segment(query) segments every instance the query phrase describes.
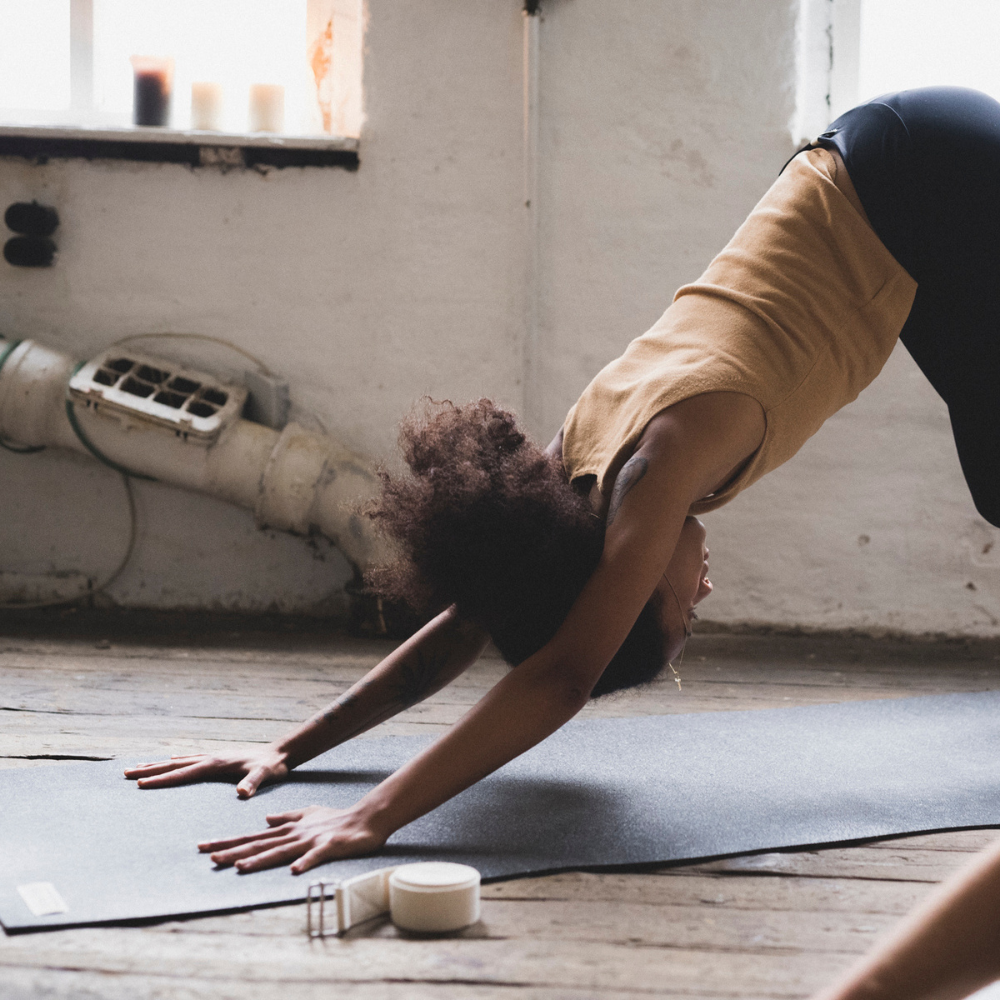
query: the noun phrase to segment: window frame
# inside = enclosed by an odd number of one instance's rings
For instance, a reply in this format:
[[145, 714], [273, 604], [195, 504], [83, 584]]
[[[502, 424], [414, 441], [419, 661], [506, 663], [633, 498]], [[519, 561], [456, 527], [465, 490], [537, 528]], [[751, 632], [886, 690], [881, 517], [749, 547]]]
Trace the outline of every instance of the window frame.
[[[104, 159], [179, 163], [195, 167], [215, 167], [225, 170], [256, 167], [333, 166], [354, 170], [359, 166], [359, 139], [351, 136], [207, 131], [158, 127], [24, 124], [0, 123], [0, 157], [19, 157], [45, 163], [50, 158]], [[70, 0], [70, 112], [93, 108], [93, 0]], [[324, 16], [332, 16], [329, 0], [310, 0], [308, 17], [311, 25], [322, 25]]]
[[793, 143], [797, 145], [810, 141], [827, 128], [830, 122], [854, 106], [858, 100], [861, 14], [861, 0], [799, 0], [797, 23], [796, 82], [796, 111], [790, 126]]
[[359, 165], [359, 139], [346, 137], [316, 137], [263, 134], [238, 134], [157, 128], [77, 128], [66, 126], [41, 127], [40, 126], [0, 126], [0, 157], [19, 157], [41, 162], [54, 158], [104, 159], [178, 163], [196, 167], [216, 167], [224, 170], [263, 166], [279, 167], [334, 166], [355, 170]]

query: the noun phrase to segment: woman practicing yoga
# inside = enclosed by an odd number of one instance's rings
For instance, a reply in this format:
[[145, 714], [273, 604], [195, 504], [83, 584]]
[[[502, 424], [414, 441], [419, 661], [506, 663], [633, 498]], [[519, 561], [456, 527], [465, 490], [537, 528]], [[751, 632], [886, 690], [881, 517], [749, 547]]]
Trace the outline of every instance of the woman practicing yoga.
[[544, 453], [526, 440], [509, 414], [484, 401], [462, 408], [441, 404], [404, 425], [402, 441], [411, 476], [388, 478], [369, 513], [399, 545], [400, 560], [372, 576], [373, 589], [438, 614], [327, 709], [266, 749], [239, 755], [181, 757], [128, 770], [144, 789], [231, 775], [242, 797], [442, 688], [473, 663], [491, 638], [514, 668], [443, 737], [345, 811], [320, 807], [269, 817], [266, 832], [199, 845], [216, 861], [246, 872], [287, 863], [296, 874], [324, 861], [378, 850], [391, 834], [543, 740], [578, 712], [590, 697], [650, 680], [683, 648], [697, 604], [711, 592], [704, 528], [694, 515], [714, 509], [792, 456], [809, 436], [875, 378], [900, 337], [949, 407], [963, 470], [981, 515], [1000, 526], [1000, 405], [1000, 262], [993, 243], [1000, 230], [1000, 104], [974, 91], [938, 87], [886, 96], [851, 110], [794, 159], [698, 282], [681, 288], [663, 318], [593, 379]]

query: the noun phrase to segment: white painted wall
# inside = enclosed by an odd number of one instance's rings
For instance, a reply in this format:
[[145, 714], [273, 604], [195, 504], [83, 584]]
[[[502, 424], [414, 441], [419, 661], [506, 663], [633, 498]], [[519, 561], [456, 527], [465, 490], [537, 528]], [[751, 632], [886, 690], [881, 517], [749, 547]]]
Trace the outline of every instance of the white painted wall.
[[[544, 0], [540, 39], [536, 282], [527, 281], [530, 228], [523, 190], [522, 17], [517, 0], [369, 0], [361, 169], [217, 173], [166, 165], [0, 161], [0, 199], [38, 198], [60, 209], [59, 262], [51, 271], [0, 270], [0, 329], [87, 356], [121, 335], [164, 329], [206, 332], [231, 339], [289, 377], [297, 406], [366, 454], [391, 457], [397, 419], [425, 392], [461, 400], [487, 394], [531, 414], [531, 431], [546, 442], [592, 374], [658, 317], [678, 285], [695, 277], [731, 234], [791, 152], [797, 3], [779, 0], [633, 0], [620, 6], [594, 0]], [[960, 477], [942, 405], [902, 354], [871, 389], [830, 423], [795, 459], [708, 521], [717, 589], [703, 616], [723, 621], [993, 634], [1000, 632], [1000, 544], [1000, 534], [977, 518]], [[346, 565], [329, 546], [254, 531], [249, 513], [160, 486], [138, 483], [140, 536], [134, 559], [107, 597], [125, 605], [314, 611], [342, 607]], [[5, 516], [0, 521], [0, 592], [40, 598], [66, 593], [113, 568], [124, 542], [126, 509], [115, 474], [77, 456], [0, 454]], [[230, 359], [224, 350], [185, 348], [185, 357], [225, 371]], [[532, 286], [537, 294], [537, 331], [526, 330]]]

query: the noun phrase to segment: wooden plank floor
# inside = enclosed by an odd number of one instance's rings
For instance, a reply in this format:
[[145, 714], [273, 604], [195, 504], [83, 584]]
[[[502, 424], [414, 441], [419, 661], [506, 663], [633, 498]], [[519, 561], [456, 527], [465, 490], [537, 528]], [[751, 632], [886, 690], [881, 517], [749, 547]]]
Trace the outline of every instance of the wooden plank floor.
[[[94, 928], [0, 938], [0, 998], [96, 1000], [271, 1000], [275, 998], [487, 998], [605, 1000], [646, 996], [790, 998], [807, 996], [835, 975], [938, 882], [996, 836], [992, 830], [914, 836], [849, 848], [767, 854], [634, 874], [576, 872], [485, 886], [482, 923], [453, 937], [426, 940], [405, 936], [386, 922], [373, 922], [340, 939], [306, 940], [303, 905], [128, 928]], [[60, 767], [60, 759], [144, 758], [243, 743], [266, 742], [334, 697], [390, 648], [386, 643], [289, 635], [175, 636], [176, 644], [135, 634], [121, 642], [85, 634], [39, 639], [20, 631], [0, 640], [0, 767]], [[1000, 645], [719, 635], [693, 639], [681, 669], [682, 689], [667, 679], [645, 691], [599, 702], [584, 713], [597, 716], [745, 709], [1000, 688]], [[456, 720], [506, 669], [487, 657], [454, 686], [370, 734], [436, 732]]]

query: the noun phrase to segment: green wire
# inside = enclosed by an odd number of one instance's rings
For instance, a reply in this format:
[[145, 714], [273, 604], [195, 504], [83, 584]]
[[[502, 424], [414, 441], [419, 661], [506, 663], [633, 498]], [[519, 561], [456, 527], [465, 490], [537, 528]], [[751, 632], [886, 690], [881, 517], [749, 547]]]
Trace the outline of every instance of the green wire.
[[[8, 443], [0, 438], [0, 447], [8, 451], [18, 454], [27, 454], [36, 453], [45, 450], [45, 446], [31, 446], [19, 447]], [[23, 342], [19, 339], [9, 342], [0, 354], [0, 371], [13, 351]]]
[[47, 446], [30, 446], [18, 447], [0, 439], [0, 448], [16, 454], [30, 454], [40, 452], [45, 450]]
[[7, 347], [0, 353], [0, 371], [3, 367], [11, 353], [22, 343], [22, 340], [18, 339], [9, 342]]
[[[154, 477], [135, 472], [115, 462], [99, 451], [86, 435], [78, 422], [72, 398], [67, 395], [65, 403], [66, 413], [69, 422], [77, 437], [90, 453], [103, 464], [123, 475], [147, 481], [156, 481]], [[86, 363], [81, 361], [74, 367], [71, 377], [77, 373]]]
[[[79, 439], [98, 460], [121, 474], [128, 506], [130, 521], [129, 538], [125, 553], [115, 570], [96, 588], [88, 588], [75, 596], [51, 601], [24, 603], [0, 603], [0, 609], [29, 609], [55, 607], [74, 603], [103, 591], [119, 577], [129, 563], [134, 550], [137, 536], [137, 514], [130, 477], [154, 481], [152, 477], [132, 472], [112, 461], [98, 451], [84, 434], [77, 421], [71, 400], [67, 397], [66, 410], [68, 419]], [[0, 369], [22, 340], [10, 342], [0, 353]], [[29, 453], [44, 450], [44, 446], [20, 448], [14, 447], [0, 440], [0, 447], [19, 453]], [[73, 370], [74, 376], [82, 367], [84, 362], [80, 362]]]

